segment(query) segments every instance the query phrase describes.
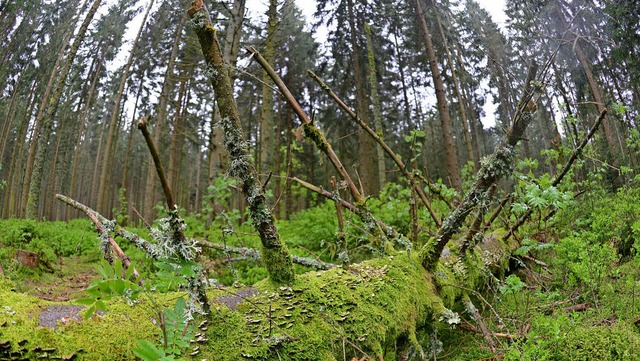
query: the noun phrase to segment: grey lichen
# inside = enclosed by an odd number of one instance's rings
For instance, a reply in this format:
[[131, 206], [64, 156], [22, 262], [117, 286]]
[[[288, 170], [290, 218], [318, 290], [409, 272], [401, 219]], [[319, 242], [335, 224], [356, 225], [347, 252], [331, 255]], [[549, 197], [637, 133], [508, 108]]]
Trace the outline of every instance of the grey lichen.
[[[178, 234], [183, 234], [186, 227], [184, 220], [177, 216], [177, 212], [177, 211], [170, 211], [170, 215], [166, 218], [162, 218], [157, 221], [158, 227], [151, 228], [151, 235], [158, 243], [148, 245], [148, 251], [153, 259], [167, 259], [176, 258], [188, 260], [194, 260], [201, 251], [194, 240], [179, 239]], [[175, 212], [176, 214], [171, 214]]]

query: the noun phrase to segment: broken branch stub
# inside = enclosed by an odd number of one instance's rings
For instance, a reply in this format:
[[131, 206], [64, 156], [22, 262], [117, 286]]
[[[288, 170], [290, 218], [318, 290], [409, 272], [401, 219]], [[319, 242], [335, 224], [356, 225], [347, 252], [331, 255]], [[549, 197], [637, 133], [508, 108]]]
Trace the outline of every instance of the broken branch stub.
[[205, 4], [202, 0], [194, 0], [188, 12], [201, 46], [206, 63], [206, 73], [213, 86], [216, 100], [221, 117], [220, 123], [224, 132], [224, 145], [230, 155], [230, 160], [229, 174], [240, 179], [242, 183], [242, 191], [248, 203], [253, 224], [260, 236], [264, 263], [271, 280], [278, 284], [288, 284], [294, 282], [294, 272], [292, 259], [287, 247], [281, 240], [275, 225], [275, 221], [270, 209], [266, 203], [266, 198], [257, 179], [257, 172], [249, 154], [247, 144], [244, 139], [239, 115], [233, 94], [233, 90], [217, 37], [217, 31], [213, 26]]

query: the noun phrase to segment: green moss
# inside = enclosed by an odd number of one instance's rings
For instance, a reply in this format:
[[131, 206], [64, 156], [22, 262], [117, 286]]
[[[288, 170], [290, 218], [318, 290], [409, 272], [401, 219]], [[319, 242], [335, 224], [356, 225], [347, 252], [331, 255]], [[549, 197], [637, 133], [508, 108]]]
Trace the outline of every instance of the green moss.
[[327, 140], [323, 132], [319, 129], [318, 129], [314, 123], [304, 123], [303, 126], [304, 136], [313, 142], [322, 152], [326, 153], [330, 147], [330, 145]]
[[[213, 357], [224, 360], [238, 360], [244, 355], [257, 359], [308, 360], [323, 360], [342, 359], [343, 345], [349, 357], [363, 357], [362, 353], [356, 349], [354, 345], [376, 358], [385, 357], [386, 349], [391, 349], [395, 340], [402, 335], [407, 335], [417, 344], [414, 334], [416, 326], [428, 322], [434, 310], [444, 308], [428, 275], [415, 259], [410, 259], [405, 253], [374, 260], [355, 265], [347, 269], [338, 268], [323, 272], [311, 272], [298, 277], [297, 281], [289, 287], [277, 287], [267, 280], [254, 285], [261, 292], [238, 306], [238, 312], [233, 312], [221, 305], [215, 307], [213, 325], [221, 318], [220, 326], [209, 330], [208, 337], [212, 342], [198, 358]], [[230, 329], [229, 324], [238, 325]]]
[[270, 280], [275, 284], [279, 285], [291, 283], [295, 278], [295, 271], [292, 265], [291, 256], [286, 245], [281, 242], [281, 247], [262, 247], [262, 258], [266, 268], [270, 276]]
[[551, 337], [539, 340], [531, 347], [526, 346], [518, 348], [512, 347], [505, 355], [504, 360], [509, 361], [534, 359], [539, 360], [568, 361], [586, 361], [595, 360], [604, 361], [633, 360], [640, 350], [640, 336], [632, 330], [617, 326], [595, 326], [597, 327], [577, 328], [573, 329], [560, 337]]
[[[0, 309], [0, 341], [9, 341], [14, 349], [34, 350], [38, 348], [55, 349], [48, 355], [67, 357], [74, 354], [85, 360], [112, 360], [135, 359], [132, 350], [138, 340], [159, 340], [160, 330], [153, 322], [155, 310], [143, 299], [137, 306], [130, 306], [121, 300], [108, 303], [107, 312], [102, 315], [96, 315], [90, 319], [79, 322], [71, 321], [65, 325], [58, 323], [57, 330], [38, 326], [40, 313], [48, 306], [72, 305], [71, 302], [58, 303], [45, 301], [13, 291], [11, 282], [0, 280], [0, 305], [8, 305]], [[176, 298], [175, 294], [159, 295], [161, 304], [170, 304]], [[32, 352], [27, 356], [34, 359], [38, 353]]]
[[[436, 309], [437, 314], [444, 308], [430, 277], [415, 258], [410, 258], [404, 253], [355, 265], [347, 269], [339, 268], [323, 272], [311, 272], [303, 275], [289, 287], [278, 287], [266, 279], [255, 286], [260, 292], [239, 305], [235, 312], [214, 300], [225, 291], [210, 292], [209, 296], [212, 300], [212, 318], [207, 334], [208, 343], [199, 345], [201, 352], [196, 359], [236, 360], [248, 357], [256, 359], [314, 359], [321, 360], [342, 359], [343, 346], [351, 357], [363, 357], [353, 344], [375, 358], [385, 357], [387, 350], [392, 350], [394, 342], [400, 336], [406, 336], [417, 345], [414, 334], [417, 326], [428, 322]], [[132, 307], [120, 301], [109, 303], [106, 314], [81, 322], [60, 326], [58, 331], [37, 326], [38, 316], [43, 306], [68, 303], [51, 303], [11, 291], [12, 283], [4, 280], [0, 283], [0, 304], [11, 304], [14, 314], [0, 313], [0, 324], [5, 321], [1, 340], [9, 340], [16, 346], [18, 341], [27, 340], [28, 347], [55, 347], [59, 356], [77, 353], [86, 359], [134, 359], [131, 351], [137, 340], [158, 340], [160, 330], [152, 322], [155, 313], [143, 299], [140, 305]], [[159, 295], [168, 305], [176, 295]]]

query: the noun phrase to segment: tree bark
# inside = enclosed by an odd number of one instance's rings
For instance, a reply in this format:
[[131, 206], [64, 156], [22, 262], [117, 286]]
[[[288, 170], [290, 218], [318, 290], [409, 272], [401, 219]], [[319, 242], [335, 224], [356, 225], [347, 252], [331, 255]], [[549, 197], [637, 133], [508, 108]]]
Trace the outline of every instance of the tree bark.
[[[273, 83], [271, 79], [265, 71], [263, 71], [262, 80], [262, 100], [261, 111], [259, 152], [258, 173], [259, 177], [265, 178], [266, 174], [272, 171], [273, 159], [272, 155], [274, 150], [274, 110]], [[269, 0], [267, 28], [267, 37], [265, 43], [264, 57], [269, 64], [274, 64], [276, 47], [277, 47], [276, 38], [278, 19], [277, 4], [277, 0]]]
[[[373, 117], [375, 129], [377, 134], [380, 139], [384, 138], [382, 119], [382, 113], [380, 101], [378, 93], [378, 81], [376, 71], [376, 63], [371, 32], [371, 28], [369, 24], [365, 23], [365, 31], [367, 43], [367, 52], [369, 76], [369, 80], [371, 95], [371, 100], [373, 104]], [[383, 189], [386, 182], [386, 171], [384, 151], [380, 145], [376, 145], [376, 151], [378, 171], [378, 178], [379, 188]]]
[[27, 160], [24, 177], [24, 181], [21, 194], [20, 211], [20, 216], [25, 216], [29, 192], [29, 188], [31, 181], [36, 152], [41, 124], [50, 94], [56, 81], [56, 77], [66, 49], [72, 37], [72, 32], [70, 29], [64, 40], [53, 67], [39, 107], [38, 113], [36, 117], [34, 128], [32, 134]]
[[430, 4], [433, 10], [437, 23], [440, 36], [443, 42], [443, 46], [446, 53], [455, 93], [458, 103], [458, 108], [463, 128], [463, 132], [468, 160], [473, 162], [474, 166], [474, 169], [479, 169], [478, 157], [474, 155], [468, 121], [466, 111], [461, 93], [457, 71], [454, 66], [454, 62], [448, 43], [447, 37], [443, 29], [442, 23], [435, 2], [431, 0]]
[[[353, 0], [347, 0], [348, 14], [348, 20], [350, 31], [350, 37], [352, 49], [352, 60], [356, 94], [356, 111], [358, 116], [365, 124], [369, 125], [370, 123], [366, 91], [366, 79], [364, 79], [364, 72], [361, 59], [361, 48], [358, 39], [358, 30], [356, 26], [356, 15]], [[372, 141], [365, 131], [358, 132], [359, 155], [359, 174], [365, 194], [375, 195], [379, 193], [380, 189], [378, 178], [376, 158]]]
[[444, 148], [446, 169], [448, 177], [448, 183], [460, 193], [462, 190], [462, 182], [457, 157], [455, 144], [452, 133], [452, 126], [446, 98], [444, 85], [439, 70], [436, 56], [429, 29], [427, 25], [421, 3], [421, 0], [411, 0], [421, 31], [421, 35], [427, 55], [429, 66], [434, 84], [438, 111], [442, 129], [442, 137]]

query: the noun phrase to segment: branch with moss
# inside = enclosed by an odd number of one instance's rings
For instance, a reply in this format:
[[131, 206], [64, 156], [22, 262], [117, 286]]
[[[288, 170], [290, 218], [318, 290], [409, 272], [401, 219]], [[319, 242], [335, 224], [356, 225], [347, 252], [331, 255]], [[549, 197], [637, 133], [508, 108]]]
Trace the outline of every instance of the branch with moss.
[[422, 265], [428, 270], [434, 270], [446, 245], [451, 239], [459, 231], [467, 217], [477, 206], [487, 200], [489, 189], [503, 177], [511, 174], [516, 153], [515, 147], [522, 138], [527, 127], [532, 120], [532, 115], [536, 108], [533, 98], [534, 92], [533, 84], [537, 71], [537, 64], [533, 63], [526, 78], [524, 93], [519, 103], [518, 109], [513, 119], [512, 124], [505, 136], [493, 154], [483, 159], [474, 184], [472, 188], [466, 195], [463, 200], [454, 211], [449, 214], [442, 223], [435, 242], [429, 243], [422, 249]]
[[[219, 244], [203, 240], [194, 239], [194, 240], [199, 246], [210, 248], [221, 251], [238, 254], [257, 261], [260, 261], [262, 257], [259, 251], [253, 248], [241, 247], [237, 247]], [[293, 255], [292, 258], [293, 263], [304, 266], [320, 270], [327, 270], [337, 266], [331, 263], [327, 263], [320, 260]]]
[[254, 47], [248, 47], [247, 50], [252, 54], [254, 58], [274, 82], [284, 97], [287, 102], [292, 108], [303, 124], [304, 136], [315, 144], [330, 160], [336, 170], [343, 180], [347, 182], [350, 192], [356, 203], [363, 203], [365, 199], [333, 150], [330, 144], [322, 132], [309, 117], [296, 100], [282, 80], [270, 65]]
[[[160, 245], [151, 247], [146, 251], [154, 257], [170, 259], [175, 258], [182, 261], [193, 261], [200, 250], [186, 239], [184, 232], [186, 225], [183, 219], [178, 216], [178, 207], [174, 202], [173, 196], [166, 177], [163, 166], [158, 153], [157, 148], [149, 132], [146, 123], [146, 117], [141, 117], [138, 123], [138, 127], [145, 139], [153, 160], [164, 191], [168, 209], [168, 217], [163, 219], [158, 220], [159, 229], [152, 229], [151, 235]], [[210, 314], [210, 307], [206, 293], [205, 286], [201, 280], [204, 273], [202, 269], [198, 267], [197, 276], [188, 278], [188, 288], [191, 301], [195, 308], [205, 315]]]
[[336, 194], [338, 193], [332, 193], [320, 187], [314, 185], [295, 177], [291, 179], [303, 187], [312, 191], [332, 201], [357, 215], [364, 224], [366, 229], [363, 231], [372, 232], [374, 236], [394, 242], [396, 244], [401, 246], [401, 249], [411, 249], [412, 245], [403, 234], [400, 234], [397, 230], [380, 220], [375, 218], [363, 205], [355, 205], [343, 199]]
[[438, 227], [442, 226], [439, 218], [435, 213], [431, 204], [423, 190], [416, 181], [414, 176], [409, 171], [398, 155], [387, 145], [379, 134], [359, 118], [355, 112], [346, 105], [332, 90], [324, 81], [311, 71], [308, 71], [309, 76], [316, 81], [319, 85], [356, 123], [372, 137], [390, 157], [418, 195], [420, 199], [429, 212], [430, 215]]
[[217, 31], [213, 26], [205, 4], [202, 0], [194, 0], [188, 12], [199, 41], [206, 63], [206, 73], [213, 86], [217, 105], [221, 115], [220, 123], [224, 132], [224, 145], [230, 155], [230, 161], [229, 174], [240, 179], [242, 183], [242, 189], [248, 204], [253, 224], [260, 236], [264, 263], [271, 280], [278, 284], [288, 284], [294, 282], [295, 275], [291, 256], [286, 246], [281, 240], [275, 225], [275, 220], [257, 178], [257, 172], [249, 154], [247, 142], [245, 141], [229, 75], [217, 37]]

